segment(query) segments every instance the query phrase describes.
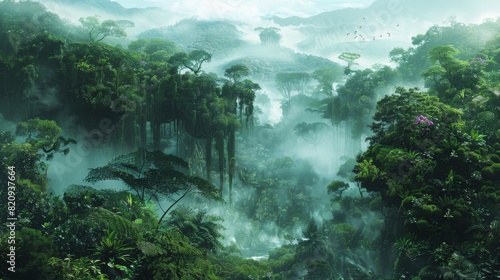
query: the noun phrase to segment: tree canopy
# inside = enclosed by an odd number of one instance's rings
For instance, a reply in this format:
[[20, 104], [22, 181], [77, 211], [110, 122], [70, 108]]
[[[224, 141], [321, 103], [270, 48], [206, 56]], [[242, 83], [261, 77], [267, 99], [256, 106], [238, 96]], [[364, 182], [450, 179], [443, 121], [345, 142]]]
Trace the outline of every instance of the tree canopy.
[[80, 18], [79, 21], [82, 25], [88, 32], [89, 38], [92, 42], [99, 42], [108, 37], [114, 37], [123, 38], [127, 36], [125, 29], [130, 27], [134, 27], [135, 24], [133, 22], [126, 20], [120, 20], [116, 21], [112, 20], [105, 20], [101, 22], [99, 20], [99, 16], [90, 16], [85, 18]]

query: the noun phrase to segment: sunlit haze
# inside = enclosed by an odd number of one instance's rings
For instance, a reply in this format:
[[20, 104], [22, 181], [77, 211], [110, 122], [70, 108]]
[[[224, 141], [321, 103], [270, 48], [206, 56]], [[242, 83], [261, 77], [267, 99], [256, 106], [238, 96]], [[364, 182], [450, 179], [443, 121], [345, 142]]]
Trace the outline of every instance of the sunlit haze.
[[327, 1], [297, 1], [275, 0], [271, 1], [265, 0], [252, 1], [234, 0], [221, 0], [215, 1], [201, 0], [173, 1], [149, 0], [151, 1], [118, 0], [117, 2], [127, 8], [140, 7], [160, 7], [190, 17], [195, 16], [201, 19], [215, 19], [222, 18], [234, 20], [247, 20], [264, 16], [274, 15], [283, 16], [299, 16], [304, 17], [318, 14], [325, 11], [329, 11], [344, 8], [359, 8], [368, 6], [374, 0], [363, 0], [345, 1], [339, 0]]

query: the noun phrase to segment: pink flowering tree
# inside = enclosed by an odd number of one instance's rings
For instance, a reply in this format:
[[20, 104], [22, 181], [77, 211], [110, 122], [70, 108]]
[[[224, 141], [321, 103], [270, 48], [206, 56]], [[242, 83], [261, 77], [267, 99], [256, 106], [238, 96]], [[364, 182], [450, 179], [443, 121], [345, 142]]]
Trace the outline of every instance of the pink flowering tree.
[[427, 126], [431, 126], [435, 124], [434, 123], [426, 117], [422, 115], [415, 117], [414, 124], [419, 125], [419, 124], [423, 124]]

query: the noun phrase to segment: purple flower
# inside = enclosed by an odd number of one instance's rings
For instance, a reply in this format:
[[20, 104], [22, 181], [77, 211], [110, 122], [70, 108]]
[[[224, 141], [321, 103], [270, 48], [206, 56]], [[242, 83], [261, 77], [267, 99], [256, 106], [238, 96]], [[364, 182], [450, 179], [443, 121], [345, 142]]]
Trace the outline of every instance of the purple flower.
[[469, 60], [469, 64], [474, 65], [482, 65], [486, 64], [487, 61], [483, 58], [479, 57], [476, 57], [476, 58], [470, 61]]
[[418, 125], [419, 124], [426, 124], [428, 126], [433, 126], [431, 125], [435, 124], [426, 117], [422, 115], [415, 117], [414, 124]]

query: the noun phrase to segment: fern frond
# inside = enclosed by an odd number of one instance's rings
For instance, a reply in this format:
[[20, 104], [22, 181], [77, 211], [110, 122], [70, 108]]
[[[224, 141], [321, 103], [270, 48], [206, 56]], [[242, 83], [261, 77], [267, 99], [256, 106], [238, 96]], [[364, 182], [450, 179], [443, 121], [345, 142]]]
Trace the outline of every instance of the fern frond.
[[90, 226], [91, 225], [95, 225], [101, 228], [106, 228], [112, 231], [119, 233], [120, 235], [128, 237], [133, 239], [137, 239], [139, 235], [138, 231], [134, 223], [123, 217], [103, 208], [94, 208], [84, 213], [81, 218], [88, 222]]

